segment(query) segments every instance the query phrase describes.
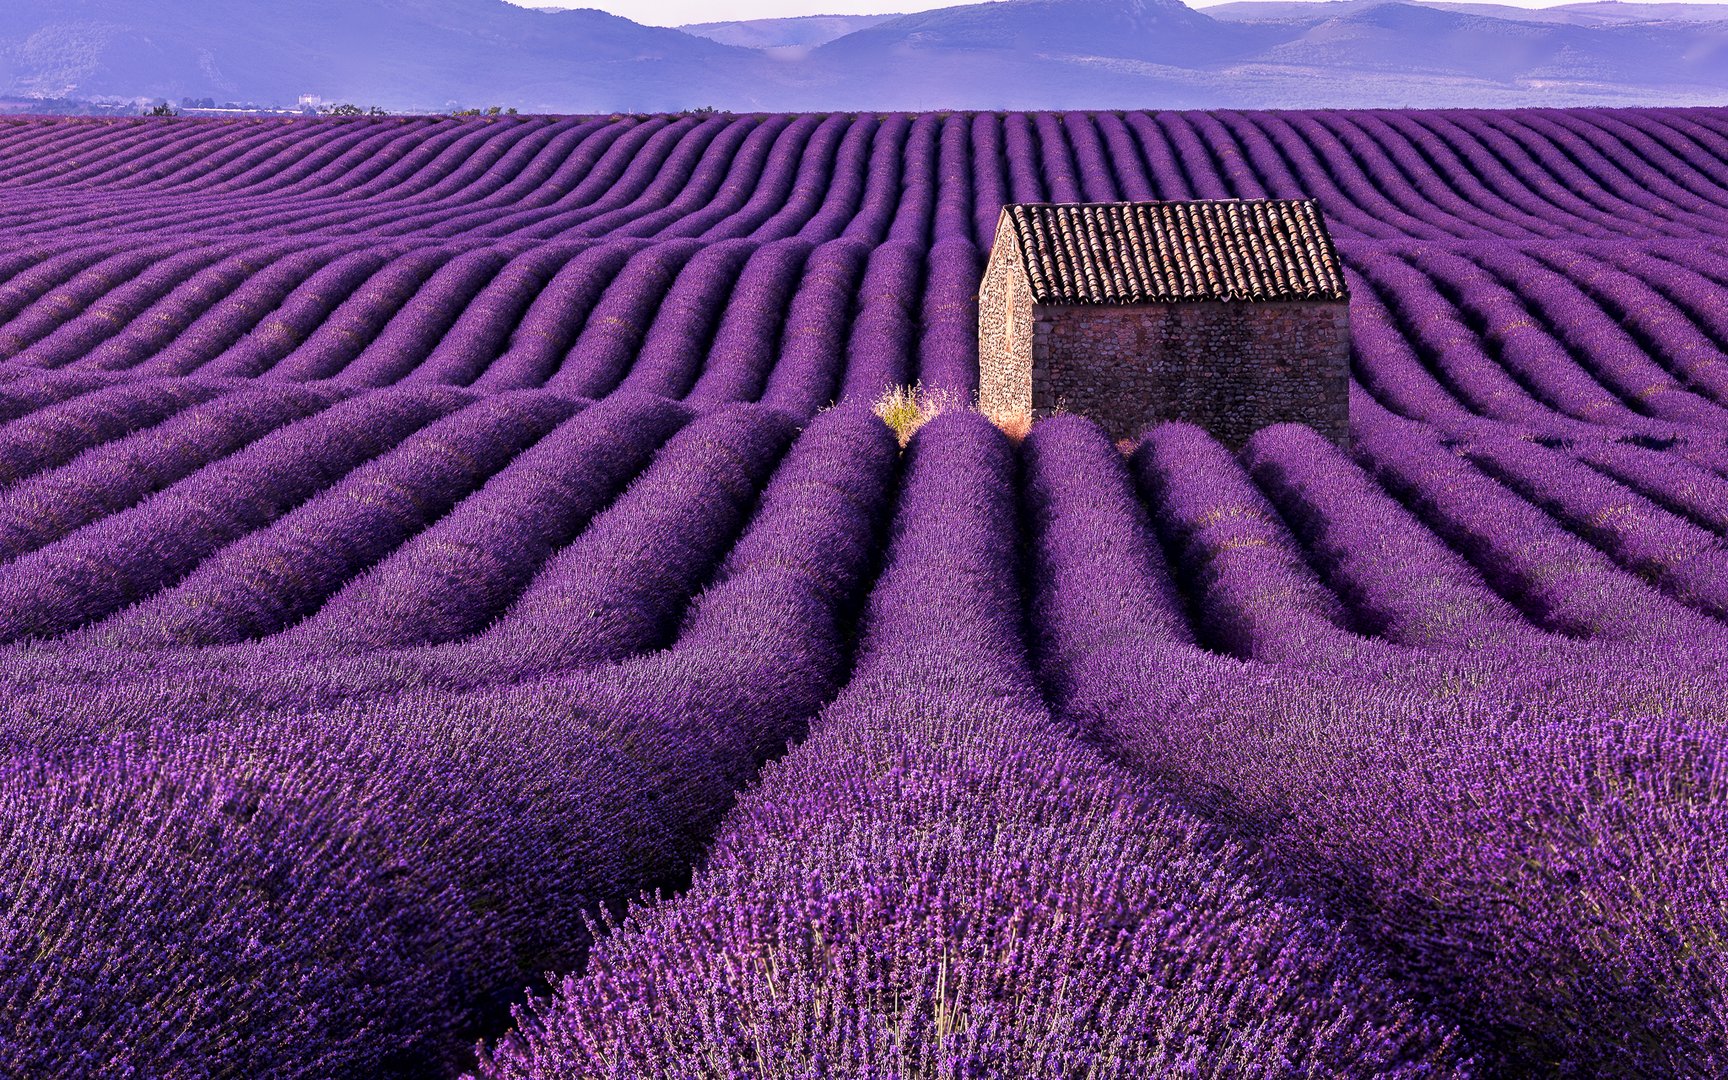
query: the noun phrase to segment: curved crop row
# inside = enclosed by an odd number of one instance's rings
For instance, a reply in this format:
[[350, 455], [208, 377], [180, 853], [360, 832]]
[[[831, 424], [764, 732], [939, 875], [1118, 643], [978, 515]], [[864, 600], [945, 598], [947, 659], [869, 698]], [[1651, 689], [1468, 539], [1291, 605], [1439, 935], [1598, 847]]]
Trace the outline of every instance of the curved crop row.
[[[0, 137], [0, 230], [15, 238], [0, 260], [0, 366], [96, 367], [162, 375], [241, 376], [382, 386], [408, 380], [500, 391], [551, 385], [585, 398], [624, 388], [709, 402], [771, 399], [807, 415], [840, 395], [864, 399], [915, 381], [952, 399], [976, 388], [975, 287], [1004, 201], [1304, 197], [1321, 201], [1359, 290], [1353, 363], [1363, 390], [1399, 414], [1438, 423], [1473, 414], [1557, 438], [1596, 426], [1662, 439], [1728, 427], [1727, 332], [1710, 298], [1728, 234], [1728, 174], [1708, 156], [1725, 144], [1711, 113], [1647, 109], [1598, 112], [1399, 111], [511, 118], [488, 123], [364, 118], [264, 125], [235, 122], [26, 124]], [[846, 312], [818, 299], [834, 242], [853, 282]], [[818, 341], [784, 337], [795, 297], [825, 305]]]
[[[0, 120], [0, 967], [0, 1074], [551, 1078], [572, 1075], [1217, 1076], [1713, 1075], [1727, 1071], [1724, 705], [1728, 665], [1728, 121], [1718, 109], [1121, 112], [136, 122]], [[969, 408], [979, 381], [977, 290], [1005, 201], [1316, 198], [1351, 285], [1351, 445], [1283, 424], [1229, 449], [1195, 426], [1163, 423], [1119, 445], [1084, 417], [1043, 418], [1011, 439]], [[917, 411], [892, 431], [863, 404]]]
[[1526, 638], [1532, 629], [1520, 613], [1486, 585], [1466, 561], [1448, 547], [1338, 449], [1305, 426], [1281, 425], [1260, 431], [1245, 448], [1245, 462], [1261, 488], [1296, 534], [1332, 589], [1348, 602], [1356, 626], [1399, 644], [1423, 648], [1477, 648]]
[[[396, 695], [338, 710], [274, 714], [242, 709], [203, 729], [180, 720], [69, 752], [12, 754], [1, 769], [0, 859], [17, 891], [0, 934], [0, 954], [34, 958], [0, 976], [0, 1015], [11, 1035], [0, 1049], [0, 1066], [11, 1075], [80, 1073], [89, 1059], [122, 1071], [295, 1076], [410, 1075], [455, 1071], [473, 1038], [496, 1030], [504, 1004], [545, 971], [577, 965], [589, 944], [586, 920], [646, 889], [676, 883], [755, 766], [795, 735], [835, 687], [842, 669], [844, 614], [870, 563], [876, 522], [889, 491], [889, 434], [872, 418], [840, 413], [817, 423], [774, 484], [725, 578], [703, 597], [671, 651], [600, 671], [461, 695]], [[151, 707], [116, 686], [107, 707], [114, 715]], [[858, 470], [845, 488], [811, 481], [840, 467]]]
[[[1722, 972], [1704, 945], [1724, 933], [1722, 845], [1728, 842], [1719, 702], [1710, 704], [1715, 677], [1688, 676], [1693, 688], [1675, 705], [1662, 706], [1643, 673], [1648, 650], [1624, 650], [1566, 662], [1533, 650], [1494, 658], [1488, 669], [1455, 671], [1442, 694], [1409, 695], [1391, 686], [1329, 673], [1323, 680], [1167, 647], [1145, 645], [1094, 655], [1066, 707], [1126, 763], [1207, 808], [1235, 834], [1251, 838], [1293, 887], [1348, 921], [1391, 967], [1395, 978], [1462, 1025], [1494, 1074], [1705, 1076], [1728, 1064], [1728, 1028]], [[1473, 690], [1500, 678], [1495, 662], [1522, 669], [1526, 689], [1509, 699]], [[1596, 693], [1619, 681], [1618, 694]]]
[[1394, 992], [1333, 926], [1259, 888], [1254, 860], [1066, 735], [1041, 704], [1020, 637], [1013, 539], [1012, 453], [1005, 440], [976, 417], [938, 418], [915, 438], [888, 565], [868, 608], [861, 666], [842, 698], [819, 716], [813, 733], [734, 811], [689, 894], [638, 908], [597, 949], [585, 972], [519, 1014], [519, 1032], [486, 1054], [481, 1076], [521, 1079], [588, 1074], [759, 1076], [769, 1053], [776, 1067], [850, 1075], [891, 1063], [904, 1074], [1149, 1075], [1467, 1075], [1452, 1033]]
[[1430, 432], [1388, 415], [1366, 412], [1355, 426], [1357, 450], [1382, 484], [1418, 513], [1431, 529], [1464, 554], [1490, 584], [1545, 629], [1578, 637], [1620, 639], [1714, 637], [1712, 623], [1619, 568], [1606, 555], [1567, 531], [1517, 495], [1463, 461]]

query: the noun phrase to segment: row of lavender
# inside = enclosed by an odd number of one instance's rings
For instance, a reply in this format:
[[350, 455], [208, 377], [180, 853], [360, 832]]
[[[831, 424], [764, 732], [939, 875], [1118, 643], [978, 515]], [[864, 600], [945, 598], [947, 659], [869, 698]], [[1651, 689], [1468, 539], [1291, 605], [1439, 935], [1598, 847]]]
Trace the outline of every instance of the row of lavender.
[[[896, 474], [896, 444], [869, 413], [832, 411], [796, 438], [789, 418], [741, 406], [694, 420], [670, 402], [616, 400], [580, 411], [545, 398], [503, 409], [482, 400], [472, 421], [513, 419], [505, 434], [434, 421], [390, 456], [269, 532], [230, 544], [188, 580], [186, 599], [74, 651], [8, 650], [0, 838], [1, 1070], [10, 1076], [451, 1076], [529, 982], [581, 964], [592, 918], [642, 892], [681, 883], [738, 786], [801, 730], [846, 674], [853, 607], [872, 569]], [[319, 534], [353, 512], [388, 516], [424, 504], [413, 478], [441, 463], [509, 453], [524, 423], [552, 430], [476, 494], [299, 626], [299, 649], [140, 650], [123, 636], [180, 625], [168, 611], [277, 618], [294, 585], [335, 586], [306, 555], [335, 557], [378, 534], [369, 527]], [[150, 521], [121, 533], [122, 557], [220, 538], [224, 507], [263, 508], [273, 485], [244, 486], [217, 461], [199, 489], [143, 503]], [[459, 655], [404, 651], [370, 657], [341, 641], [368, 634], [373, 651], [442, 630], [465, 639]], [[242, 472], [268, 480], [313, 471], [265, 437]], [[381, 426], [403, 401], [362, 409]]]
[[878, 560], [880, 520], [897, 520], [851, 680], [804, 745], [734, 814], [691, 895], [653, 907], [487, 1061], [497, 1073], [685, 1075], [701, 1060], [749, 1074], [770, 1044], [830, 1065], [903, 1054], [903, 1074], [1259, 1069], [1266, 1074], [1493, 1069], [1685, 1074], [1685, 1062], [1721, 1062], [1727, 997], [1710, 950], [1723, 925], [1722, 621], [1728, 610], [1728, 479], [1719, 465], [1600, 438], [1545, 446], [1484, 429], [1462, 438], [1361, 406], [1354, 460], [1300, 427], [1268, 429], [1238, 459], [1191, 427], [1156, 428], [1127, 461], [1089, 422], [1041, 423], [1020, 454], [978, 417], [944, 417], [914, 439], [905, 482], [887, 428], [852, 408], [825, 413], [800, 436], [790, 415], [743, 404], [708, 411], [626, 394], [595, 405], [541, 391], [483, 397], [437, 388], [361, 392], [166, 381], [94, 389], [105, 411], [38, 410], [0, 426], [14, 472], [0, 491], [0, 611], [5, 617], [5, 930], [8, 1071], [274, 1074], [451, 1073], [518, 990], [544, 972], [580, 971], [594, 919], [648, 889], [682, 886], [741, 783], [803, 730], [847, 677], [855, 602]]
[[975, 303], [977, 253], [968, 245], [938, 247], [928, 258], [918, 244], [739, 239], [705, 245], [696, 241], [486, 246], [278, 242], [24, 245], [0, 257], [0, 347], [6, 374], [65, 369], [140, 378], [187, 376], [332, 383], [358, 387], [415, 384], [469, 387], [485, 394], [544, 387], [584, 398], [631, 390], [703, 404], [756, 401], [807, 415], [840, 397], [872, 398], [885, 387], [919, 380], [956, 394], [970, 393], [976, 378]]
[[[1477, 651], [1424, 650], [1366, 641], [1338, 627], [1273, 509], [1228, 454], [1190, 428], [1157, 429], [1127, 462], [1090, 423], [1058, 420], [1034, 429], [1018, 465], [1003, 435], [975, 417], [945, 416], [915, 437], [887, 565], [867, 611], [858, 671], [841, 696], [727, 820], [689, 893], [640, 905], [597, 946], [588, 968], [518, 1013], [518, 1030], [482, 1056], [481, 1077], [757, 1075], [1716, 1076], [1728, 1065], [1728, 982], [1720, 965], [1728, 824], [1720, 625], [1650, 628], [1638, 646], [1588, 645], [1536, 632], [1384, 492], [1304, 428], [1268, 431], [1243, 459], [1284, 498], [1331, 497], [1362, 505], [1352, 534], [1334, 538], [1335, 562], [1383, 571], [1359, 590], [1364, 602], [1407, 617], [1413, 636], [1473, 641]], [[1327, 673], [1323, 676], [1195, 649], [1185, 609], [1238, 614]], [[1422, 437], [1373, 419], [1365, 442]], [[1435, 560], [1423, 574], [1387, 563], [1391, 554]], [[1566, 582], [1587, 607], [1595, 582]], [[1032, 547], [1023, 565], [1014, 539], [1024, 528]]]
[[[794, 440], [796, 416], [758, 404], [699, 409], [648, 395], [616, 394], [597, 405], [547, 389], [486, 395], [439, 386], [360, 391], [237, 380], [149, 379], [108, 384], [48, 374], [6, 386], [3, 399], [29, 411], [0, 424], [0, 642], [39, 641], [88, 656], [196, 648], [301, 656], [391, 650], [397, 669], [452, 679], [501, 657], [535, 655], [554, 667], [654, 648], [669, 631], [668, 620], [743, 525], [754, 493]], [[1489, 423], [1449, 431], [1397, 418], [1361, 395], [1355, 404], [1357, 449], [1369, 475], [1317, 440], [1272, 430], [1249, 444], [1250, 477], [1209, 440], [1147, 478], [1146, 501], [1168, 513], [1200, 499], [1192, 518], [1273, 530], [1254, 546], [1288, 553], [1293, 624], [1261, 625], [1265, 611], [1199, 606], [1184, 617], [1185, 634], [1238, 656], [1294, 662], [1317, 634], [1364, 634], [1399, 646], [1452, 648], [1482, 642], [1483, 625], [1433, 622], [1424, 609], [1386, 608], [1377, 585], [1419, 567], [1450, 582], [1481, 574], [1487, 585], [1452, 597], [1457, 614], [1493, 610], [1492, 626], [1615, 640], [1705, 626], [1728, 614], [1728, 455], [1705, 439], [1661, 449], [1601, 437], [1533, 442]], [[1181, 561], [1185, 528], [1172, 523], [1170, 558]], [[568, 611], [584, 613], [577, 644]]]
[[[65, 370], [126, 379], [188, 377], [367, 387], [397, 385], [458, 386], [489, 394], [543, 387], [587, 399], [627, 390], [707, 404], [750, 400], [807, 416], [834, 399], [871, 399], [889, 386], [915, 383], [963, 399], [976, 386], [975, 293], [981, 253], [966, 240], [919, 243], [737, 239], [717, 242], [449, 246], [309, 244], [305, 242], [25, 245], [0, 258], [0, 351], [0, 385], [28, 386], [34, 372]], [[1539, 435], [1574, 438], [1601, 428], [1659, 438], [1728, 429], [1728, 324], [1716, 299], [1728, 282], [1728, 251], [1710, 243], [1665, 241], [1628, 247], [1600, 243], [1454, 249], [1410, 242], [1377, 245], [1351, 254], [1355, 375], [1364, 390], [1394, 412], [1446, 426], [1484, 417]]]
[[0, 128], [0, 227], [10, 234], [199, 232], [281, 236], [344, 235], [550, 239], [584, 237], [696, 238], [707, 242], [768, 232], [820, 240], [829, 228], [876, 243], [889, 228], [906, 240], [945, 236], [988, 245], [1003, 202], [1319, 197], [1345, 239], [1604, 238], [1719, 235], [1728, 209], [1728, 119], [1711, 109], [1600, 110], [961, 114], [452, 119], [422, 118], [301, 121], [10, 121]]
[[1602, 425], [1658, 439], [1721, 430], [1728, 415], [1728, 329], [1713, 298], [1728, 279], [1719, 223], [1728, 204], [1728, 122], [1713, 110], [1600, 111], [699, 117], [146, 123], [14, 122], [0, 128], [0, 371], [63, 369], [370, 386], [428, 382], [494, 393], [542, 386], [590, 399], [624, 388], [701, 403], [754, 400], [808, 416], [825, 403], [914, 382], [962, 398], [976, 387], [975, 288], [1004, 201], [1314, 195], [1325, 207], [1352, 275], [1357, 380], [1384, 407], [1449, 428], [1480, 416], [1544, 437], [1578, 437]]
[[[1722, 661], [1728, 653], [1728, 453], [1722, 429], [1724, 119], [1709, 110], [1608, 113], [1149, 114], [0, 125], [0, 1073], [69, 1076], [1025, 1075], [1716, 1075], [1728, 1070]], [[867, 412], [821, 405], [908, 381], [970, 395], [977, 257], [1005, 198], [1217, 197], [1315, 193], [1341, 233], [1356, 296], [1355, 448], [1346, 455], [1301, 428], [1272, 428], [1235, 456], [1190, 427], [1157, 428], [1126, 457], [1081, 419], [1042, 422], [1019, 449], [974, 415], [941, 417], [902, 453]]]

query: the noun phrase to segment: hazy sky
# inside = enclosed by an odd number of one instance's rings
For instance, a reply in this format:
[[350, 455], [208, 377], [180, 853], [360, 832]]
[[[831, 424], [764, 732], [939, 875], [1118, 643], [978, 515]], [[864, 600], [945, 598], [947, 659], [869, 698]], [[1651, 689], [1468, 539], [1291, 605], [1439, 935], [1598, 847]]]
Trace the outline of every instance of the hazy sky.
[[[669, 26], [691, 23], [824, 14], [900, 13], [952, 6], [968, 0], [511, 0], [525, 6], [598, 8], [645, 24]], [[1551, 6], [1556, 0], [1491, 0], [1523, 8]], [[1221, 0], [1187, 0], [1190, 6], [1202, 7]], [[1697, 2], [1728, 2], [1724, 0], [1693, 0]]]

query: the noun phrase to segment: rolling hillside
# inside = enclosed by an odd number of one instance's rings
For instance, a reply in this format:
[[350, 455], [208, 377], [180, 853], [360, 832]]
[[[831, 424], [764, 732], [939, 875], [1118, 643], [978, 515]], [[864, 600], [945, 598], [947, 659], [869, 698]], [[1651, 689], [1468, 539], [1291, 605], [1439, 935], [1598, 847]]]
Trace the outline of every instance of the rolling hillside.
[[284, 105], [304, 94], [398, 110], [442, 111], [453, 106], [508, 105], [526, 112], [597, 113], [667, 111], [707, 106], [736, 111], [962, 108], [1407, 106], [1714, 103], [1728, 94], [1728, 24], [1699, 20], [1695, 5], [1661, 5], [1645, 16], [1624, 11], [1641, 5], [1584, 4], [1535, 13], [1484, 4], [1239, 2], [1198, 11], [1175, 0], [1005, 0], [882, 19], [819, 18], [714, 24], [679, 30], [649, 27], [594, 11], [529, 9], [494, 0], [311, 0], [293, 4], [240, 0], [217, 7], [172, 0], [14, 0], [0, 15], [0, 98], [150, 100], [193, 98]]
[[14, 0], [0, 9], [0, 95], [45, 97], [198, 98], [287, 105], [303, 94], [401, 109], [506, 103], [527, 111], [644, 111], [680, 108], [691, 102], [738, 99], [749, 92], [759, 56], [671, 30], [647, 27], [593, 10], [535, 11], [494, 0], [231, 0], [220, 5], [176, 0]]

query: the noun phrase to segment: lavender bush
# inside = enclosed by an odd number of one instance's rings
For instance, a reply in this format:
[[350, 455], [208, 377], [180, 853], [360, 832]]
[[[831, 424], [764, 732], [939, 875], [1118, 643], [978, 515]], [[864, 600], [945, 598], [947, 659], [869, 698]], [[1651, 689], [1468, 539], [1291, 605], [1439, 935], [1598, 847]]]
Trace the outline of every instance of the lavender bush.
[[[1728, 117], [1714, 108], [338, 118], [307, 120], [8, 120], [0, 124], [0, 1074], [23, 1076], [979, 1076], [1715, 1076], [1728, 1073], [1723, 686], [1728, 685]], [[1339, 447], [1291, 424], [1263, 430], [1237, 453], [1178, 423], [1118, 447], [1080, 416], [994, 429], [975, 413], [977, 285], [1005, 201], [1318, 198], [1351, 282], [1351, 440]], [[866, 404], [940, 402], [905, 450]]]

